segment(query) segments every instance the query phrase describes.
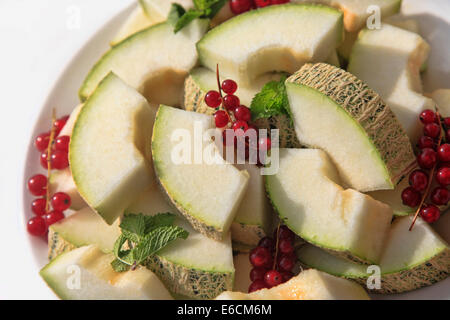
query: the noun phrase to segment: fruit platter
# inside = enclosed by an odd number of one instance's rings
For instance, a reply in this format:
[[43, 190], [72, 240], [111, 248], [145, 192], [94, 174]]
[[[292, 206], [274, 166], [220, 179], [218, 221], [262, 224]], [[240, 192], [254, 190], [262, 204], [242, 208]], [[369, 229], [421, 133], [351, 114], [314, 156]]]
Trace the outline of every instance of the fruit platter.
[[90, 40], [63, 74], [41, 114], [34, 133], [26, 171], [25, 224], [43, 280], [60, 300], [173, 300], [357, 300], [380, 299], [450, 299], [450, 214], [446, 214], [450, 199], [450, 88], [437, 71], [438, 57], [450, 53], [423, 29], [423, 15], [411, 14], [417, 1], [385, 0], [142, 0], [112, 20]]

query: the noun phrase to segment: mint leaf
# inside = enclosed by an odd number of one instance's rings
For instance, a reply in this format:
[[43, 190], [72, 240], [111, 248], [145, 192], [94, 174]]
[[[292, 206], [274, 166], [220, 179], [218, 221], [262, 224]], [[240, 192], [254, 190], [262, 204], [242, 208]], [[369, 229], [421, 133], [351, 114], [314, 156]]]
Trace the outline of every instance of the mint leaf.
[[129, 265], [124, 263], [118, 259], [116, 257], [111, 263], [112, 268], [117, 272], [123, 272], [127, 271], [132, 267]]
[[176, 33], [186, 26], [191, 22], [196, 19], [202, 16], [203, 15], [203, 11], [196, 10], [194, 9], [189, 9], [185, 14], [181, 16], [175, 25], [174, 32]]
[[209, 7], [210, 11], [209, 16], [207, 17], [211, 19], [214, 18], [217, 14], [228, 1], [229, 0], [213, 0]]
[[170, 226], [174, 224], [176, 216], [174, 214], [170, 213], [159, 213], [159, 214], [152, 216], [146, 216], [145, 225], [145, 232], [146, 234], [150, 232], [157, 227]]
[[181, 5], [176, 3], [172, 3], [171, 8], [168, 15], [167, 20], [171, 25], [176, 26], [177, 23], [181, 16], [183, 16], [186, 12], [186, 11]]
[[253, 99], [250, 107], [252, 115], [252, 119], [255, 120], [261, 118], [267, 118], [278, 115], [283, 114], [290, 116], [289, 102], [287, 96], [285, 84], [286, 76], [283, 76], [280, 81], [272, 81], [265, 84], [260, 93], [256, 94]]
[[145, 233], [146, 220], [145, 216], [141, 213], [137, 215], [135, 214], [125, 214], [123, 219], [120, 225], [120, 227], [123, 231], [127, 231], [135, 234], [139, 237], [143, 236]]

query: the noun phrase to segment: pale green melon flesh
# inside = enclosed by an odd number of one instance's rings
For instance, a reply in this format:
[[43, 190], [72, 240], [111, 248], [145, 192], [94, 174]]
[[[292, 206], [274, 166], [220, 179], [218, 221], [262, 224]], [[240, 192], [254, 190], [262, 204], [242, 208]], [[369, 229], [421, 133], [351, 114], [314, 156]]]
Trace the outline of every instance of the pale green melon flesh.
[[[248, 173], [237, 169], [231, 164], [223, 160], [214, 142], [210, 139], [202, 143], [201, 139], [208, 130], [214, 127], [213, 117], [206, 115], [173, 108], [161, 105], [159, 109], [155, 122], [152, 140], [152, 149], [155, 171], [163, 188], [176, 207], [189, 221], [195, 229], [209, 237], [219, 240], [227, 234], [246, 190], [248, 179]], [[173, 156], [177, 157], [180, 153], [187, 156], [182, 163], [175, 163]], [[188, 150], [180, 152], [180, 146], [185, 146]], [[211, 155], [211, 163], [203, 156]], [[173, 136], [179, 133], [183, 133], [183, 138]], [[194, 140], [199, 138], [202, 145], [198, 145]]]
[[313, 147], [321, 148], [327, 152], [337, 167], [344, 184], [362, 192], [384, 189], [393, 189], [397, 183], [411, 168], [415, 161], [415, 157], [408, 137], [393, 113], [381, 100], [379, 96], [354, 76], [343, 70], [323, 63], [305, 65], [298, 72], [287, 79], [286, 83], [290, 106], [296, 132], [300, 143]]
[[[419, 218], [412, 231], [408, 231], [413, 217], [402, 217], [396, 219], [393, 224], [387, 242], [385, 251], [380, 262], [381, 274], [381, 290], [373, 289], [373, 293], [382, 293], [387, 294], [404, 292], [420, 288], [435, 283], [448, 277], [450, 273], [450, 250], [447, 243], [438, 236], [429, 225]], [[318, 248], [308, 245], [298, 249], [297, 254], [301, 262], [308, 267], [315, 268], [334, 275], [354, 280], [364, 285], [370, 275], [367, 271], [367, 266], [360, 265], [334, 256]]]
[[111, 47], [119, 43], [130, 36], [140, 31], [149, 27], [155, 23], [150, 20], [140, 6], [134, 9], [125, 21], [111, 42]]
[[163, 23], [152, 26], [127, 38], [113, 47], [99, 60], [86, 77], [79, 91], [80, 98], [84, 101], [95, 89], [101, 80], [111, 71], [115, 73], [129, 85], [143, 94], [152, 102], [179, 103], [181, 98], [182, 86], [184, 79], [189, 71], [197, 63], [197, 55], [195, 44], [206, 30], [209, 21], [197, 19], [175, 35], [172, 24]]
[[280, 149], [279, 159], [279, 171], [274, 175], [266, 176], [266, 189], [274, 207], [282, 221], [294, 232], [306, 241], [328, 250], [332, 253], [350, 260], [366, 263], [378, 263], [383, 249], [384, 241], [388, 231], [392, 217], [392, 210], [386, 205], [352, 189], [344, 190], [339, 184], [340, 180], [336, 169], [324, 151], [311, 149]]
[[268, 6], [258, 10], [252, 10], [235, 17], [208, 32], [197, 44], [201, 64], [211, 70], [215, 70], [217, 63], [224, 75], [230, 76], [241, 85], [248, 85], [259, 76], [272, 71], [284, 71], [292, 74], [303, 64], [310, 61], [325, 61], [337, 47], [342, 39], [343, 32], [342, 15], [339, 11], [328, 7], [315, 5], [285, 4], [287, 5]]
[[[144, 268], [139, 268], [134, 271], [130, 271], [121, 273], [114, 272], [110, 264], [114, 257], [113, 255], [105, 254], [100, 250], [94, 246], [85, 246], [63, 254], [46, 265], [39, 273], [49, 286], [61, 299], [68, 300], [160, 300], [173, 299], [167, 290], [155, 274]], [[70, 285], [76, 286], [77, 282], [73, 280], [75, 276], [80, 276], [79, 288], [75, 287], [70, 288]]]
[[70, 168], [79, 193], [88, 204], [92, 208], [102, 216], [108, 224], [112, 224], [139, 193], [149, 187], [154, 178], [149, 162], [150, 156], [150, 143], [154, 113], [143, 96], [111, 73], [102, 81], [93, 95], [89, 97], [77, 118], [73, 131], [70, 143], [69, 152]]

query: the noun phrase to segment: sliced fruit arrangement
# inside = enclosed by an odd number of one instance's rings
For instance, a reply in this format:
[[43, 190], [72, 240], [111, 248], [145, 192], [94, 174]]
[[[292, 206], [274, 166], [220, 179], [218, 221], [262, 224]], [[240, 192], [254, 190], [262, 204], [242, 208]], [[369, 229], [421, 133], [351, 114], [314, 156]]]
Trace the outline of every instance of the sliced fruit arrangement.
[[161, 102], [177, 104], [181, 104], [182, 87], [184, 79], [189, 71], [197, 63], [197, 52], [194, 45], [201, 37], [207, 29], [208, 21], [204, 20], [195, 20], [182, 30], [175, 34], [171, 23], [163, 23], [152, 26], [128, 38], [112, 47], [95, 65], [84, 80], [79, 92], [81, 100], [85, 101], [94, 91], [101, 80], [111, 71], [115, 73], [129, 85], [136, 89], [147, 97], [153, 102]]
[[[409, 217], [402, 217], [394, 220], [392, 225], [381, 261], [379, 265], [381, 269], [381, 289], [374, 289], [373, 292], [387, 294], [405, 292], [433, 284], [448, 277], [450, 273], [450, 249], [447, 243], [437, 235], [427, 223], [419, 219], [412, 231], [408, 230], [413, 218]], [[364, 286], [371, 273], [367, 272], [367, 266], [356, 264], [332, 255], [314, 246], [308, 245], [299, 249], [297, 253], [300, 260], [304, 265], [338, 276], [354, 280]]]
[[288, 4], [276, 6], [270, 6], [257, 10], [247, 12], [233, 18], [208, 32], [198, 43], [197, 47], [201, 64], [213, 71], [218, 63], [224, 74], [232, 77], [242, 85], [247, 85], [253, 82], [258, 76], [271, 71], [282, 71], [293, 73], [304, 63], [310, 61], [323, 61], [327, 59], [340, 43], [343, 35], [342, 20], [342, 14], [337, 10], [323, 6], [311, 5]]
[[430, 48], [424, 39], [417, 34], [384, 23], [380, 30], [364, 30], [360, 33], [352, 51], [348, 67], [348, 71], [367, 83], [372, 89], [379, 93], [382, 99], [390, 106], [412, 141], [417, 141], [420, 135], [420, 127], [416, 116], [424, 110], [434, 108], [434, 101], [422, 95], [422, 87], [420, 75], [420, 71], [428, 56]]
[[150, 140], [154, 118], [154, 113], [143, 96], [112, 73], [110, 73], [99, 85], [95, 91], [86, 102], [80, 112], [75, 123], [70, 143], [70, 166], [77, 189], [83, 198], [108, 224], [112, 224], [139, 193], [149, 187], [154, 177], [149, 163], [150, 155]]
[[290, 106], [296, 132], [300, 143], [309, 146], [321, 148], [327, 152], [337, 167], [344, 184], [362, 192], [386, 189], [393, 189], [403, 176], [411, 169], [415, 162], [415, 157], [408, 137], [392, 111], [384, 103], [379, 96], [364, 83], [351, 74], [328, 64], [319, 63], [304, 65], [298, 72], [287, 79], [286, 83]]
[[263, 289], [247, 294], [239, 292], [225, 292], [218, 296], [215, 300], [369, 300], [369, 297], [362, 287], [350, 281], [336, 277], [330, 275], [313, 269], [302, 272], [297, 276], [285, 283], [269, 289]]
[[[191, 148], [197, 143], [193, 139], [200, 139], [201, 145], [203, 134], [209, 129], [214, 128], [214, 117], [161, 105], [157, 114], [152, 137], [152, 151], [155, 170], [161, 184], [168, 196], [181, 213], [186, 217], [196, 230], [208, 236], [219, 240], [227, 234], [246, 190], [248, 179], [248, 173], [237, 169], [231, 164], [223, 160], [214, 142], [208, 140], [205, 146], [200, 145], [196, 155], [190, 154], [181, 159], [180, 163], [175, 163], [173, 157], [173, 150], [181, 149], [179, 139], [186, 139], [183, 144]], [[207, 165], [203, 156], [205, 151], [210, 153], [212, 163]], [[186, 134], [183, 138], [175, 135], [181, 131]], [[176, 138], [169, 140], [174, 134]]]
[[118, 273], [113, 270], [110, 264], [114, 257], [113, 255], [103, 253], [102, 251], [94, 246], [85, 246], [63, 254], [53, 260], [40, 271], [41, 276], [55, 293], [59, 298], [67, 300], [171, 300], [173, 299], [168, 291], [155, 274], [145, 268], [139, 268], [135, 270], [122, 273]]
[[379, 263], [384, 243], [392, 217], [392, 209], [386, 205], [366, 195], [352, 189], [343, 189], [340, 185], [338, 172], [326, 153], [320, 150], [308, 149], [280, 149], [279, 156], [279, 171], [274, 175], [266, 176], [266, 189], [274, 207], [282, 221], [294, 232], [304, 240], [330, 251], [332, 253], [350, 260], [366, 263]]

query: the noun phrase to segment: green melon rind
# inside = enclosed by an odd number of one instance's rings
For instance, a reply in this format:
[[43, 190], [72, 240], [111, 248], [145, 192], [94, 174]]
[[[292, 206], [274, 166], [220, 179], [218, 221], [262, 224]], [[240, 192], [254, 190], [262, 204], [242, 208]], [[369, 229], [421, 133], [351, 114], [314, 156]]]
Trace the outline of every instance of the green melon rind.
[[68, 241], [67, 241], [57, 232], [56, 232], [51, 228], [49, 228], [48, 239], [48, 260], [52, 260], [61, 254], [75, 249], [78, 247], [76, 246]]
[[394, 114], [377, 93], [372, 90], [363, 82], [348, 72], [325, 63], [306, 64], [297, 72], [286, 80], [287, 84], [291, 83], [300, 86], [306, 87], [319, 92], [330, 99], [348, 113], [350, 117], [354, 120], [365, 134], [378, 153], [381, 164], [384, 168], [390, 180], [388, 182], [392, 188], [408, 173], [416, 161], [409, 138]]

